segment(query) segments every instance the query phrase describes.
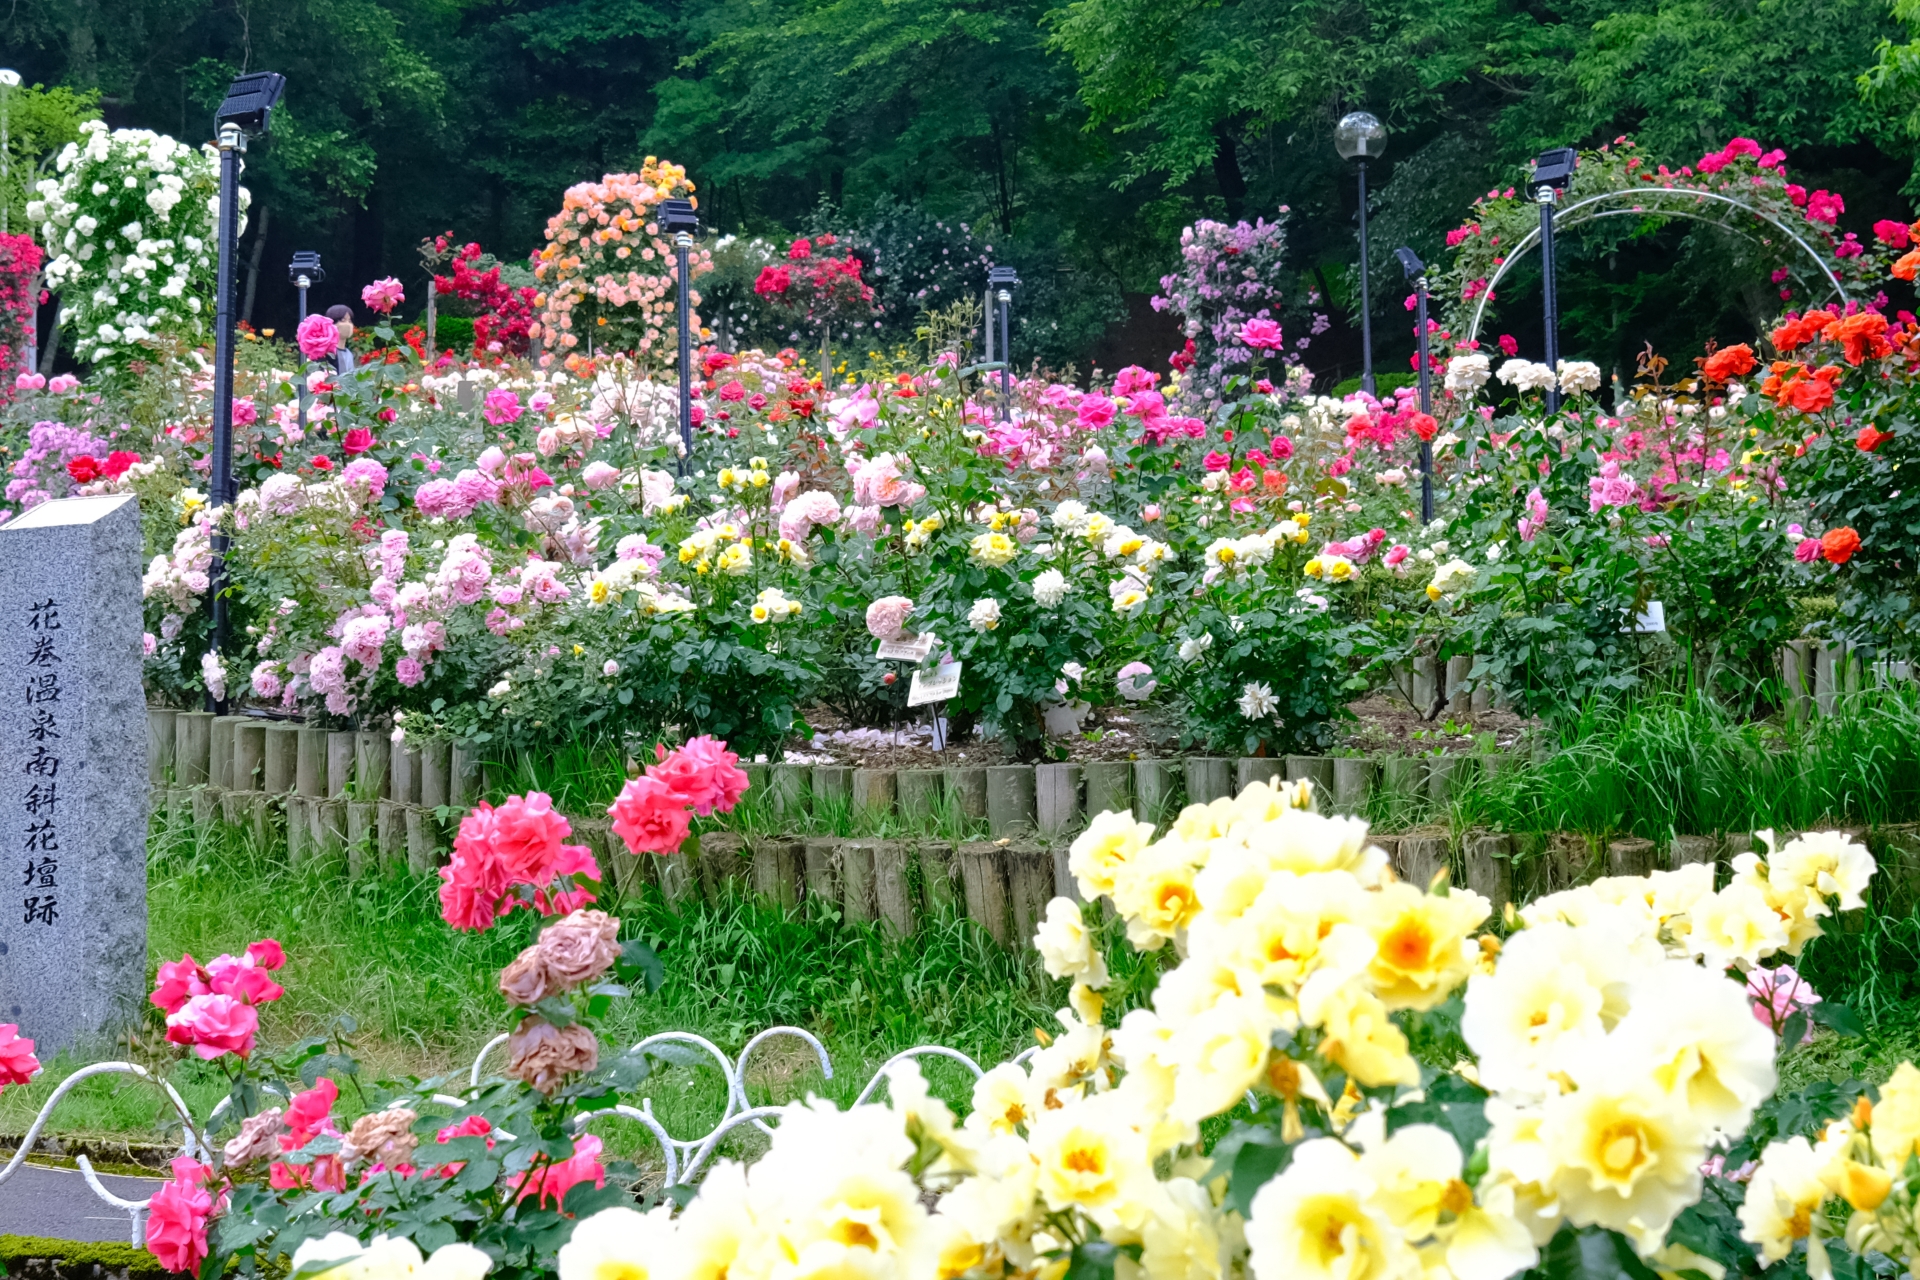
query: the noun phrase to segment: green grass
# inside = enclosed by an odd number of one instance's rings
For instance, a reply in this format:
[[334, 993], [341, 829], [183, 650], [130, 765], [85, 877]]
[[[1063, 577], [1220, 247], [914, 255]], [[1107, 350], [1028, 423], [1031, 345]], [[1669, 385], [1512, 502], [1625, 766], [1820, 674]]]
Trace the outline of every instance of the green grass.
[[1920, 820], [1920, 691], [1910, 688], [1864, 692], [1844, 698], [1833, 716], [1815, 718], [1808, 726], [1742, 721], [1708, 695], [1668, 692], [1592, 707], [1558, 728], [1554, 754], [1477, 782], [1454, 800], [1455, 824], [1537, 832], [1570, 831], [1600, 836], [1631, 835], [1661, 840], [1673, 834], [1709, 834], [1763, 829], [1802, 830], [1821, 825], [1875, 825]]
[[[951, 914], [930, 918], [912, 939], [818, 915], [788, 913], [746, 897], [673, 911], [651, 892], [617, 906], [628, 935], [648, 938], [664, 959], [667, 982], [658, 993], [617, 1003], [605, 1040], [619, 1045], [667, 1030], [696, 1032], [734, 1056], [756, 1032], [775, 1025], [800, 1025], [823, 1039], [835, 1072], [828, 1081], [799, 1040], [781, 1039], [757, 1050], [749, 1094], [758, 1103], [817, 1094], [848, 1105], [888, 1057], [914, 1045], [936, 1043], [959, 1049], [987, 1067], [1031, 1044], [1035, 1027], [1058, 1030], [1051, 1012], [1065, 1003], [1065, 984], [1047, 978], [1030, 948], [1004, 952], [972, 923]], [[286, 947], [285, 999], [264, 1009], [262, 1041], [269, 1050], [330, 1030], [343, 1013], [358, 1022], [353, 1042], [370, 1076], [434, 1075], [466, 1068], [479, 1048], [511, 1024], [494, 984], [498, 970], [531, 941], [540, 921], [523, 912], [483, 934], [456, 933], [439, 918], [435, 878], [396, 873], [349, 882], [311, 867], [291, 868], [280, 846], [260, 849], [230, 827], [180, 833], [156, 822], [149, 855], [149, 965], [190, 952], [203, 961], [271, 935]], [[53, 1131], [165, 1139], [163, 1102], [152, 1087], [117, 1077], [87, 1081], [57, 1112]], [[725, 1094], [717, 1071], [674, 1067], [642, 1088], [672, 1133], [693, 1137], [719, 1116]], [[220, 1067], [178, 1058], [155, 1009], [133, 1042], [115, 1051], [165, 1073], [202, 1119], [228, 1088]], [[32, 1085], [0, 1093], [0, 1133], [21, 1133], [52, 1089], [76, 1064], [62, 1060]], [[1116, 947], [1117, 1007], [1140, 1000], [1165, 957], [1136, 958]], [[926, 1070], [937, 1091], [954, 1103], [964, 1103], [972, 1078], [958, 1065], [933, 1063]]]

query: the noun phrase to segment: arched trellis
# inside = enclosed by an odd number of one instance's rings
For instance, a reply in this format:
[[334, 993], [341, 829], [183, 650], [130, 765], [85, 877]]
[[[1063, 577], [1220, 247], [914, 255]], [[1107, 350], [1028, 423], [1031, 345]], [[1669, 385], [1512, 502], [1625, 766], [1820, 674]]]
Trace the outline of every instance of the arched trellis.
[[[1582, 198], [1555, 212], [1555, 231], [1608, 217], [1645, 216], [1689, 219], [1752, 237], [1753, 232], [1688, 208], [1645, 208], [1648, 195], [1670, 194], [1695, 201], [1710, 200], [1725, 204], [1767, 223], [1789, 239], [1818, 266], [1843, 305], [1852, 299], [1822, 254], [1795, 231], [1766, 210], [1718, 192], [1667, 187], [1607, 191]], [[1485, 310], [1503, 276], [1532, 248], [1539, 244], [1540, 233], [1537, 228], [1528, 231], [1499, 265], [1478, 302], [1469, 328], [1468, 341], [1477, 341]], [[1611, 201], [1634, 200], [1639, 207], [1581, 212]]]

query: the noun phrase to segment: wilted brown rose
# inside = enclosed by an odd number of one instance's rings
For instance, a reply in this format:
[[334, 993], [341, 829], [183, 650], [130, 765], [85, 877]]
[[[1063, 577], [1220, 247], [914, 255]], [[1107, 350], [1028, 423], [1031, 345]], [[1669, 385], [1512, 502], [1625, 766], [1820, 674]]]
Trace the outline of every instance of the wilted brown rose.
[[411, 1159], [419, 1140], [410, 1130], [418, 1116], [412, 1110], [397, 1107], [384, 1111], [365, 1115], [354, 1123], [342, 1145], [341, 1155], [348, 1161], [371, 1160], [391, 1168], [407, 1163]]
[[508, 1045], [510, 1057], [507, 1073], [543, 1093], [552, 1094], [570, 1074], [592, 1071], [598, 1063], [598, 1038], [587, 1028], [579, 1024], [557, 1027], [536, 1016], [528, 1016], [511, 1035]]
[[282, 1110], [276, 1106], [244, 1119], [238, 1134], [223, 1147], [223, 1166], [228, 1169], [237, 1169], [257, 1159], [280, 1153], [277, 1135], [287, 1131]]
[[556, 986], [572, 987], [585, 985], [610, 969], [618, 959], [620, 951], [617, 939], [619, 921], [599, 910], [578, 910], [541, 931], [536, 948]]
[[529, 946], [500, 973], [499, 989], [511, 1005], [532, 1006], [555, 992], [556, 985], [549, 971], [546, 959], [538, 946]]

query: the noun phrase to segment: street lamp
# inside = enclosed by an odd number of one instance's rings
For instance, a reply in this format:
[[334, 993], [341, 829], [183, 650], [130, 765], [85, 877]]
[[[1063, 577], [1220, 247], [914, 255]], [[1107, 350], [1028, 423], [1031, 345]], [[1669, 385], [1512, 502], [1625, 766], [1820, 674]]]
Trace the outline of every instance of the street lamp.
[[[326, 277], [317, 251], [295, 251], [289, 266], [289, 279], [296, 287], [298, 294], [298, 314], [300, 323], [308, 316], [308, 293], [311, 286], [324, 281]], [[307, 423], [307, 398], [306, 379], [302, 375], [297, 388], [297, 413], [299, 429], [304, 433]], [[296, 341], [299, 333], [296, 325]]]
[[989, 317], [989, 325], [997, 321], [999, 332], [999, 354], [1002, 365], [1002, 392], [1000, 417], [1003, 422], [1010, 419], [1012, 391], [1010, 348], [1010, 320], [1011, 288], [1020, 284], [1015, 267], [990, 265], [988, 279], [989, 290], [994, 300], [997, 317]]
[[[1420, 409], [1423, 414], [1431, 415], [1431, 376], [1429, 351], [1428, 284], [1424, 265], [1411, 248], [1402, 246], [1394, 252], [1405, 276], [1415, 288], [1417, 336], [1417, 372]], [[1422, 439], [1420, 446], [1420, 464], [1422, 479], [1422, 523], [1427, 525], [1433, 520], [1432, 445], [1430, 440]]]
[[1543, 274], [1543, 295], [1545, 364], [1556, 373], [1556, 382], [1548, 388], [1546, 397], [1548, 413], [1557, 412], [1561, 401], [1557, 382], [1558, 362], [1558, 314], [1553, 232], [1555, 199], [1569, 187], [1578, 161], [1577, 153], [1572, 147], [1546, 150], [1535, 160], [1532, 174], [1526, 185], [1529, 194], [1540, 207], [1540, 243]]
[[[212, 651], [221, 652], [227, 626], [224, 573], [228, 539], [220, 521], [234, 500], [232, 413], [235, 340], [233, 309], [240, 162], [250, 136], [262, 136], [268, 132], [270, 112], [284, 94], [285, 80], [279, 73], [263, 72], [235, 77], [215, 117], [220, 160], [217, 239], [218, 252], [210, 491], [210, 505], [217, 518], [210, 539], [209, 595], [212, 612]], [[208, 709], [218, 712], [224, 709], [208, 692]]]
[[1358, 160], [1360, 277], [1363, 354], [1362, 388], [1369, 396], [1376, 393], [1372, 361], [1367, 221], [1368, 212], [1367, 179], [1367, 161], [1383, 156], [1387, 140], [1387, 129], [1377, 118], [1367, 112], [1353, 112], [1342, 117], [1335, 129], [1335, 147], [1344, 160]]
[[690, 250], [699, 225], [693, 202], [688, 199], [677, 198], [664, 201], [661, 206], [661, 227], [673, 236], [677, 268], [677, 314], [680, 435], [683, 447], [681, 468], [683, 475], [690, 464], [692, 441], [691, 392], [691, 314], [689, 268]]

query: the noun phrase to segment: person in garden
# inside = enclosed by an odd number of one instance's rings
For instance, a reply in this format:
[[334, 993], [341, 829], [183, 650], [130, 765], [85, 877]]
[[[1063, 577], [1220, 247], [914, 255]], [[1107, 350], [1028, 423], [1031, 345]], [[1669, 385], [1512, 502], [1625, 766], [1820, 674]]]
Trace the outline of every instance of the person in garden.
[[336, 304], [328, 309], [325, 314], [327, 319], [333, 322], [338, 334], [338, 347], [333, 353], [333, 360], [337, 372], [343, 375], [351, 373], [355, 367], [355, 358], [349, 344], [356, 331], [352, 309], [343, 304]]

